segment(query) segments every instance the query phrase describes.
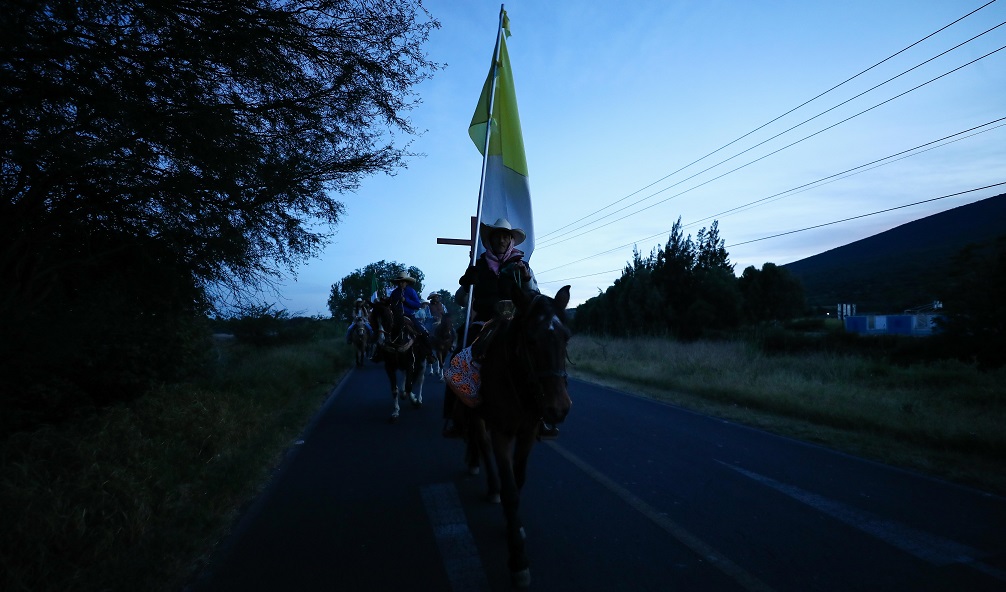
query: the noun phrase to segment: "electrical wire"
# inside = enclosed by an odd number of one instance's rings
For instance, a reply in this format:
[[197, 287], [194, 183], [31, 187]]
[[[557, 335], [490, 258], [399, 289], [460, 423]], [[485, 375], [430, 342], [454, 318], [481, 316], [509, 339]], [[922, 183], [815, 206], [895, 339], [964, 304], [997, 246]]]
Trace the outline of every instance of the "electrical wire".
[[715, 154], [801, 108], [866, 73], [954, 25], [994, 3], [997, 0], [992, 0], [889, 56], [849, 78], [839, 83], [797, 106], [705, 155], [651, 183], [602, 208], [553, 231], [539, 235], [540, 240], [544, 238], [580, 222], [621, 202]]
[[892, 211], [948, 198], [1003, 185], [1006, 185], [1006, 181], [999, 183], [946, 195], [899, 206], [876, 211], [869, 213], [811, 226], [747, 241], [726, 245], [727, 248], [743, 245], [788, 235], [849, 221]]
[[[949, 194], [938, 197], [915, 202], [842, 219], [806, 227], [747, 241], [726, 245], [725, 249], [780, 237], [862, 218], [923, 204], [999, 186], [1006, 185], [1006, 181], [985, 186]], [[623, 270], [622, 268], [559, 280], [547, 281], [538, 280], [542, 284], [552, 284], [605, 274]], [[565, 266], [561, 266], [537, 273], [536, 276], [558, 269]], [[624, 245], [599, 254], [610, 252], [628, 246]], [[592, 258], [588, 257], [577, 261], [577, 262]]]
[[[750, 205], [798, 190], [804, 188], [809, 188], [824, 181], [885, 161], [891, 161], [886, 163], [895, 162], [894, 158], [902, 155], [906, 158], [926, 152], [920, 149], [969, 132], [1006, 120], [1006, 117], [1004, 117], [940, 138], [896, 153], [834, 174], [823, 177], [819, 179], [764, 198], [759, 199], [739, 207], [743, 207]], [[565, 267], [638, 244], [659, 237], [667, 236], [670, 230], [666, 230], [598, 253], [539, 272], [539, 274], [547, 273]], [[983, 131], [989, 131], [1002, 127], [1001, 125]], [[698, 222], [695, 222], [684, 225], [691, 226]], [[879, 164], [876, 166], [883, 166], [883, 164]]]
[[[679, 181], [644, 198], [599, 218], [585, 225], [564, 233], [553, 239], [541, 241], [536, 247], [540, 249], [555, 246], [584, 234], [587, 227], [636, 205], [685, 182], [787, 133], [857, 98], [862, 96], [931, 61], [999, 27], [1006, 25], [1006, 20], [982, 33], [863, 92], [771, 137], [713, 165]], [[694, 190], [760, 161], [866, 113], [975, 63], [1006, 48], [1003, 46], [986, 54], [912, 88], [798, 140], [710, 179], [689, 189], [639, 209], [620, 218], [590, 229], [592, 231], [625, 219]], [[567, 237], [559, 241], [559, 237]], [[584, 232], [574, 233], [580, 230]]]

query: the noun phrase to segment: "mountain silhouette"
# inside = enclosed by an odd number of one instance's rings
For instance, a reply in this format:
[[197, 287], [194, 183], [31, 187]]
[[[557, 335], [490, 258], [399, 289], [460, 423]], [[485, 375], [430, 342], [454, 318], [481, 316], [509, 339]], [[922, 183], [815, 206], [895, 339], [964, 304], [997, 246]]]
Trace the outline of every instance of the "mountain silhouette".
[[808, 306], [832, 309], [839, 303], [856, 304], [858, 313], [894, 313], [942, 299], [954, 271], [955, 256], [968, 246], [981, 250], [991, 249], [997, 239], [1006, 236], [1006, 193], [913, 221], [884, 232], [783, 266], [803, 283]]

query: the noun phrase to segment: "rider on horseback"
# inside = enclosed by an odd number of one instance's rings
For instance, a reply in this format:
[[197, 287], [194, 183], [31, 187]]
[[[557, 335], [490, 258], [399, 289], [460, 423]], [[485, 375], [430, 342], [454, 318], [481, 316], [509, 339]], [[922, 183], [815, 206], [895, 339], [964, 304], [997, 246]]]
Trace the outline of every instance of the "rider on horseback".
[[[390, 293], [390, 301], [392, 305], [401, 304], [404, 315], [410, 322], [416, 334], [417, 338], [423, 345], [423, 349], [427, 352], [432, 352], [432, 345], [429, 333], [420, 320], [416, 318], [416, 312], [421, 308], [421, 300], [412, 285], [416, 283], [416, 279], [411, 277], [408, 272], [404, 271], [390, 281], [397, 287]], [[380, 350], [376, 350], [372, 361], [380, 361]], [[427, 354], [427, 358], [431, 358], [433, 354]]]
[[371, 326], [367, 320], [369, 316], [369, 310], [361, 297], [356, 299], [351, 317], [354, 319], [347, 330], [346, 337], [346, 342], [350, 344], [352, 332], [358, 324], [362, 324], [366, 329], [368, 339], [374, 334]]
[[[456, 302], [466, 305], [470, 288], [474, 286], [472, 298], [472, 323], [468, 333], [468, 343], [459, 343], [458, 349], [471, 344], [475, 337], [484, 344], [489, 341], [492, 330], [485, 327], [497, 316], [507, 314], [501, 303], [512, 300], [516, 290], [535, 293], [539, 292], [536, 281], [530, 268], [523, 259], [524, 253], [515, 247], [525, 240], [526, 234], [521, 228], [513, 228], [507, 218], [500, 218], [492, 225], [481, 223], [480, 237], [485, 250], [459, 280], [461, 286], [455, 296]], [[445, 424], [443, 432], [444, 437], [454, 438], [462, 435], [459, 427], [452, 421], [454, 404], [457, 398], [449, 388], [445, 390], [444, 412]], [[543, 422], [539, 429], [539, 436], [543, 438], [556, 438], [559, 429]]]

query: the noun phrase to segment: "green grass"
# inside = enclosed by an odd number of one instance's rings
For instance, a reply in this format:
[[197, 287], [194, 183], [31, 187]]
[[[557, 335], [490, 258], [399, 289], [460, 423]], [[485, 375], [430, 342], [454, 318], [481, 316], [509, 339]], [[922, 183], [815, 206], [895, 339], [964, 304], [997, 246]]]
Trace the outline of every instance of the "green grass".
[[863, 356], [820, 353], [767, 355], [744, 342], [708, 342], [684, 343], [658, 338], [613, 339], [578, 335], [570, 344], [573, 376], [608, 384], [707, 413], [953, 480], [1004, 495], [1006, 488], [1006, 369], [984, 373], [960, 362], [941, 362], [901, 367]]
[[0, 549], [0, 590], [178, 590], [201, 565], [258, 489], [352, 362], [350, 350], [338, 339], [313, 343], [269, 348], [253, 348], [231, 343], [217, 344], [220, 362], [215, 375], [199, 383], [163, 387], [128, 405], [120, 405], [71, 423], [13, 435], [0, 448], [0, 500], [3, 543]]

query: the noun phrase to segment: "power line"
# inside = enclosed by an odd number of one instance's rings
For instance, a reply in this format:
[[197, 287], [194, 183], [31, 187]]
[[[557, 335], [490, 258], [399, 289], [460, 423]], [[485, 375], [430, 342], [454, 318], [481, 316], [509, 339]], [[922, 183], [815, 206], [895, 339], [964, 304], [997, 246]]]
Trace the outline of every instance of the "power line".
[[[542, 241], [549, 244], [539, 244], [537, 248], [547, 248], [575, 238], [583, 233], [573, 234], [576, 230], [580, 230], [625, 210], [661, 193], [679, 185], [775, 139], [904, 75], [972, 41], [1005, 24], [1005, 21], [980, 34], [917, 65], [814, 116], [736, 154], [635, 202], [599, 218], [583, 226], [560, 235], [568, 237], [562, 240]], [[1003, 46], [962, 65], [849, 117], [740, 166], [723, 173], [689, 189], [649, 205], [617, 219], [593, 228], [595, 230], [622, 220], [717, 180], [822, 133], [903, 96], [998, 52], [1006, 48]]]
[[[923, 204], [994, 187], [1006, 185], [1006, 181], [994, 184], [920, 201], [842, 219], [798, 229], [724, 246], [729, 248], [766, 240], [849, 221]], [[623, 268], [552, 281], [539, 281], [544, 284], [552, 284], [619, 271]], [[538, 273], [542, 274], [566, 266], [564, 265]], [[599, 254], [604, 254], [624, 247], [629, 245], [624, 245]], [[572, 263], [592, 258], [588, 257]], [[663, 233], [652, 236], [659, 236]]]
[[882, 210], [825, 223], [785, 232], [760, 238], [733, 244], [725, 246], [728, 248], [780, 237], [822, 227], [862, 218], [922, 204], [940, 200], [997, 186], [1006, 185], [1006, 181], [994, 184], [950, 194]]
[[539, 284], [554, 284], [563, 283], [569, 281], [602, 275], [619, 271], [622, 271], [623, 268], [616, 269], [573, 277], [556, 280], [548, 281], [539, 281]]
[[992, 0], [935, 31], [871, 66], [797, 106], [705, 155], [651, 183], [615, 201], [610, 204], [553, 231], [540, 235], [539, 240], [547, 237], [609, 208], [670, 177], [715, 154], [814, 101], [877, 67], [974, 14], [994, 3], [997, 0]]
[[[750, 205], [807, 187], [818, 184], [826, 180], [891, 159], [901, 155], [913, 156], [923, 153], [919, 149], [932, 145], [1005, 120], [1006, 118], [1001, 118], [940, 138], [888, 156], [819, 179], [744, 205]], [[666, 236], [671, 230], [666, 230], [583, 258], [548, 269], [539, 273], [546, 273], [622, 249], [659, 237]], [[694, 222], [684, 226], [693, 226]]]
[[[1006, 48], [1006, 45], [1001, 47], [949, 71], [846, 118], [775, 150], [681, 192], [642, 208], [625, 216], [593, 228], [590, 230], [596, 230], [627, 218], [708, 184], [732, 173], [751, 165], [800, 143], [884, 105], [975, 63]], [[547, 248], [565, 242], [583, 234], [581, 233], [538, 248]], [[646, 198], [652, 197], [683, 182], [684, 180], [652, 194]], [[714, 167], [710, 167], [699, 173], [704, 172]]]
[[[776, 201], [793, 194], [806, 191], [871, 170], [911, 157], [1006, 126], [1002, 124], [939, 144], [936, 143], [1006, 120], [1004, 117], [918, 146], [826, 177], [765, 197], [683, 225], [684, 229], [706, 221]], [[926, 145], [931, 147], [922, 150]]]

